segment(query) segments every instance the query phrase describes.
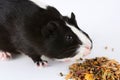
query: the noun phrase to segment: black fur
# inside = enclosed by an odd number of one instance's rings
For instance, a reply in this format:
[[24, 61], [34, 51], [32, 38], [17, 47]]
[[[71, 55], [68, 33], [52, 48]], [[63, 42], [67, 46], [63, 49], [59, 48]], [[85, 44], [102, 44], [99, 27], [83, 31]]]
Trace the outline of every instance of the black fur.
[[[21, 53], [22, 52], [24, 53], [33, 59], [34, 62], [37, 62], [42, 61], [41, 56], [44, 55], [51, 58], [58, 58], [58, 59], [70, 57], [74, 56], [76, 54], [75, 52], [78, 47], [79, 44], [83, 44], [82, 43], [77, 37], [70, 29], [70, 28], [66, 26], [65, 21], [67, 21], [64, 16], [61, 15], [54, 7], [48, 6], [47, 5], [47, 9], [44, 9], [39, 7], [33, 3], [28, 0], [0, 0], [0, 50], [7, 52], [10, 52], [12, 55]], [[69, 23], [76, 26], [77, 28], [77, 24], [74, 17], [75, 17], [73, 13], [72, 12], [71, 19], [70, 19], [67, 17], [69, 19]]]

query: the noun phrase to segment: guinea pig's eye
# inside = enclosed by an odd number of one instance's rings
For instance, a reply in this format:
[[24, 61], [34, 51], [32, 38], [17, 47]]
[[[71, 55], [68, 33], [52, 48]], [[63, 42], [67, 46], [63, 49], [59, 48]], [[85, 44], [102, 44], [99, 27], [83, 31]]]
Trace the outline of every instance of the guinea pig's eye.
[[66, 35], [65, 37], [66, 41], [73, 41], [73, 37], [70, 35]]

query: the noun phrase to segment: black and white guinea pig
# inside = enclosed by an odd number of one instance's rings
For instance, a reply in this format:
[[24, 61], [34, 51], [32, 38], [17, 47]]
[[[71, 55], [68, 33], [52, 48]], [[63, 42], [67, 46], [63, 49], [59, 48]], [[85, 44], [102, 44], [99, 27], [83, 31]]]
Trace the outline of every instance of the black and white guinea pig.
[[70, 59], [76, 59], [86, 55], [86, 54], [90, 53], [90, 52], [92, 48], [92, 41], [88, 35], [88, 34], [81, 30], [78, 26], [75, 18], [75, 14], [73, 13], [71, 13], [71, 17], [63, 16], [60, 13], [57, 9], [51, 6], [41, 4], [39, 1], [40, 0], [0, 0], [0, 52], [1, 50], [0, 57], [3, 58], [4, 58], [17, 55], [18, 54], [23, 53], [27, 55], [38, 65], [42, 62], [43, 66], [46, 61], [41, 59], [42, 54], [43, 55], [53, 59], [61, 60]]

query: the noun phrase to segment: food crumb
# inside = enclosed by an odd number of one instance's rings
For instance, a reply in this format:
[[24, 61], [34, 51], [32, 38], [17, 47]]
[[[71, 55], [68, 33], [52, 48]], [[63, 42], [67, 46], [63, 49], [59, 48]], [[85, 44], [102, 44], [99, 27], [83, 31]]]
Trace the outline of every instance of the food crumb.
[[114, 50], [114, 48], [112, 48], [112, 53]]
[[107, 50], [108, 48], [108, 46], [104, 46], [106, 47], [103, 49]]
[[64, 76], [62, 72], [59, 73], [61, 77]]
[[83, 59], [84, 58], [80, 58], [81, 62]]
[[76, 59], [76, 62], [83, 61], [83, 58], [78, 58], [80, 59]]
[[95, 57], [97, 58], [86, 59], [84, 62], [80, 63], [74, 63], [69, 67], [69, 71], [70, 70], [68, 74], [66, 75], [65, 80], [102, 80], [100, 79], [105, 80], [120, 80], [120, 63], [115, 60], [111, 59], [109, 59], [106, 57]]

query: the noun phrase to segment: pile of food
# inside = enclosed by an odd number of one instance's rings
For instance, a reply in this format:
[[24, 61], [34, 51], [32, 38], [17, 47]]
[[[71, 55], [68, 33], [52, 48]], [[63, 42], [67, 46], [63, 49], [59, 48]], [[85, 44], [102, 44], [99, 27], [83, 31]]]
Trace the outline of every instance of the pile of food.
[[82, 62], [84, 63], [75, 63], [73, 64], [69, 67], [70, 71], [67, 75], [66, 78], [66, 80], [120, 80], [120, 66], [119, 62], [115, 61], [116, 60], [111, 60], [105, 57], [98, 57], [91, 59], [87, 59], [84, 61]]

